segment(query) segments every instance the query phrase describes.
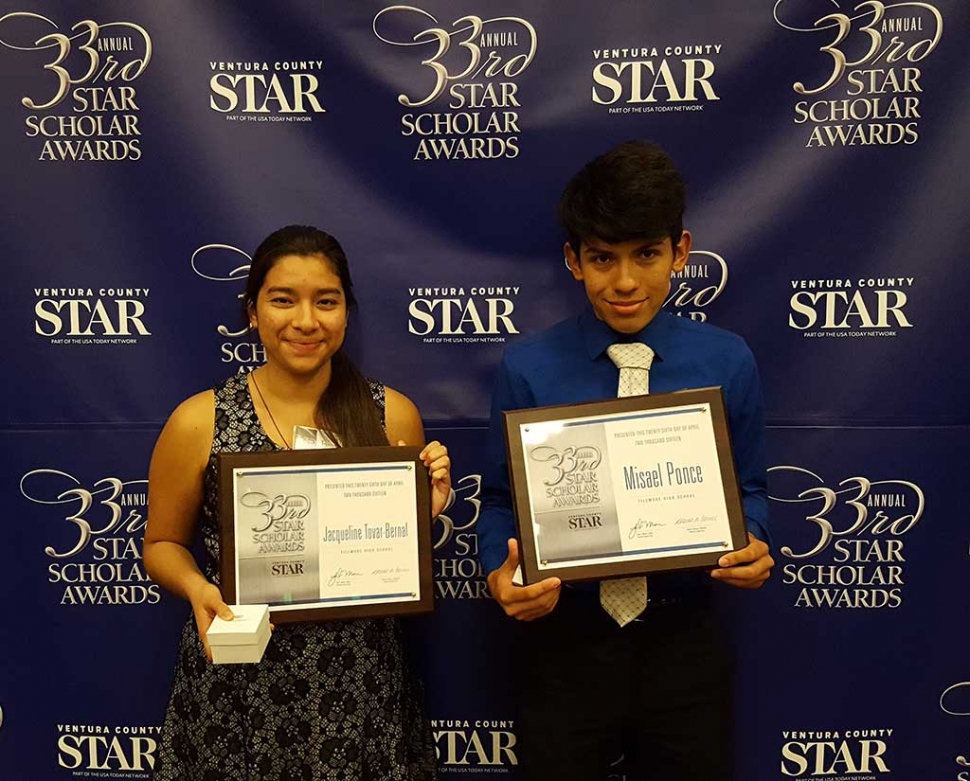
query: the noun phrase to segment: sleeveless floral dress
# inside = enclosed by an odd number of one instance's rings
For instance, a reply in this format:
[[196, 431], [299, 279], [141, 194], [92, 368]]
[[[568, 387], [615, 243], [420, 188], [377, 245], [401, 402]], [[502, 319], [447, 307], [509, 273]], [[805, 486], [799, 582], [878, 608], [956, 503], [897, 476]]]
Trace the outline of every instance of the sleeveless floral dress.
[[[420, 685], [408, 670], [397, 621], [389, 618], [277, 625], [260, 664], [214, 665], [207, 660], [192, 616], [183, 627], [171, 698], [165, 718], [154, 777], [160, 781], [420, 781], [436, 778], [433, 744], [421, 704]], [[206, 551], [205, 577], [217, 584], [219, 554], [217, 453], [279, 450], [259, 423], [244, 374], [238, 374], [215, 387], [215, 434], [204, 482], [205, 493], [200, 523]], [[374, 400], [383, 415], [385, 398], [383, 384], [370, 382]]]

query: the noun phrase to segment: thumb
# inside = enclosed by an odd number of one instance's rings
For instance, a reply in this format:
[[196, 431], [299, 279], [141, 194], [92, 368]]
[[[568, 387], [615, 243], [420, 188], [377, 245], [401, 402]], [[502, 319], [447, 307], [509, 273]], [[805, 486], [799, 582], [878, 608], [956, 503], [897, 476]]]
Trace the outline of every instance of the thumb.
[[397, 446], [406, 446], [407, 444], [404, 440], [400, 439], [396, 442]]
[[206, 612], [213, 616], [217, 616], [224, 620], [231, 621], [234, 617], [230, 608], [223, 600], [217, 590], [213, 588], [214, 593], [210, 592], [209, 597], [205, 606]]
[[518, 543], [516, 539], [511, 538], [507, 541], [509, 553], [504, 566], [511, 572], [513, 572], [519, 564], [519, 560]]

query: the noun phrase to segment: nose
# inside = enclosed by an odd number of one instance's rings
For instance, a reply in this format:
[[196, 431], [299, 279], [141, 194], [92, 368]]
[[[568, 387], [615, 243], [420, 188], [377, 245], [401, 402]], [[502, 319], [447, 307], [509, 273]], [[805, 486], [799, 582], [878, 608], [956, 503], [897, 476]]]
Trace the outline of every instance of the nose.
[[311, 302], [300, 302], [294, 308], [292, 312], [292, 326], [296, 329], [302, 331], [311, 331], [315, 329], [318, 324], [314, 314], [314, 309]]
[[623, 258], [615, 265], [615, 275], [613, 281], [613, 287], [617, 292], [626, 294], [631, 293], [637, 289], [638, 283], [633, 271], [633, 264], [628, 258]]

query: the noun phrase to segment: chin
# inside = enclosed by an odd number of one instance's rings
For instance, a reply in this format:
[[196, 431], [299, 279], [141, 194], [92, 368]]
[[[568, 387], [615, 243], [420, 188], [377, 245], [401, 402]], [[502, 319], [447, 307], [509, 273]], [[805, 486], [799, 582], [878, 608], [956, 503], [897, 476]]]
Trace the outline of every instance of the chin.
[[612, 319], [605, 322], [616, 332], [627, 335], [637, 333], [649, 323], [649, 320], [641, 320], [633, 321]]
[[327, 362], [317, 359], [309, 360], [311, 359], [303, 360], [288, 361], [286, 364], [288, 370], [292, 373], [298, 375], [313, 375], [322, 369]]

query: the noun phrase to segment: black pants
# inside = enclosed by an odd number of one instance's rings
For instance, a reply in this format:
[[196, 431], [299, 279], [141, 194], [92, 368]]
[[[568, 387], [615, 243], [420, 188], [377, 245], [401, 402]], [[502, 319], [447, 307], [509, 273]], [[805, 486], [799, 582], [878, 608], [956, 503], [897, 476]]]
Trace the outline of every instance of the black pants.
[[732, 777], [732, 664], [728, 641], [707, 604], [651, 604], [638, 620], [621, 629], [599, 606], [597, 593], [565, 590], [554, 612], [523, 627], [524, 648], [517, 661], [520, 678], [520, 716], [518, 724], [522, 777], [527, 781], [606, 781], [612, 764], [623, 755], [622, 769], [627, 781], [729, 781]]

